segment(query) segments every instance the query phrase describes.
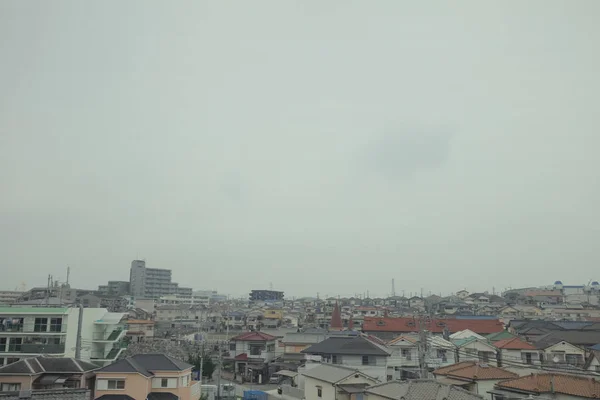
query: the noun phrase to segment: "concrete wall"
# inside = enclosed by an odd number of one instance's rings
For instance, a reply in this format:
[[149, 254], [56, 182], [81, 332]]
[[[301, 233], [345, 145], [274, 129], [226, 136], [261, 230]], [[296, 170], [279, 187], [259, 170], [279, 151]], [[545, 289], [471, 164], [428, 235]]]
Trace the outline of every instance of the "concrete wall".
[[[54, 389], [50, 390], [37, 390], [32, 392], [32, 396], [27, 399], [33, 400], [88, 400], [92, 397], [90, 391], [85, 389]], [[23, 398], [19, 396], [19, 392], [0, 392], [0, 400], [23, 400]]]

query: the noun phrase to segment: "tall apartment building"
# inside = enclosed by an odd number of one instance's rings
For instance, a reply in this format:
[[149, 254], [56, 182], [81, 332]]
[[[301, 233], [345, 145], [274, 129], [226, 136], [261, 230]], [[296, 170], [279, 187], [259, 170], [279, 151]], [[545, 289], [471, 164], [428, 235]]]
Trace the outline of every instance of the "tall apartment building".
[[171, 281], [172, 274], [171, 270], [165, 269], [147, 268], [144, 260], [134, 260], [131, 265], [130, 274], [130, 293], [133, 297], [142, 298], [150, 298], [157, 299], [162, 296], [173, 295], [177, 295], [191, 297], [192, 293], [192, 288], [180, 288], [177, 283]]
[[[10, 364], [19, 360], [40, 355], [50, 355], [60, 357], [75, 357], [79, 316], [80, 309], [76, 308], [16, 307], [0, 307], [0, 365]], [[81, 354], [80, 359], [93, 362], [101, 366], [108, 364], [117, 359], [126, 346], [123, 340], [126, 333], [124, 319], [127, 313], [112, 313], [103, 308], [84, 308], [83, 312], [80, 350]]]

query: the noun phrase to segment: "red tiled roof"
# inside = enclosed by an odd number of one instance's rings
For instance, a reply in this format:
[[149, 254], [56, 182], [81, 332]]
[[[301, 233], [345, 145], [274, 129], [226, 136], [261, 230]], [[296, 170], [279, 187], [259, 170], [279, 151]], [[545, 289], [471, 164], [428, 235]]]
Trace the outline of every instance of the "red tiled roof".
[[248, 356], [247, 353], [242, 353], [234, 357], [234, 360], [242, 361], [246, 361], [248, 360]]
[[560, 374], [534, 374], [498, 383], [497, 388], [514, 389], [528, 392], [539, 393], [547, 393], [552, 392], [587, 398], [600, 398], [600, 383], [593, 378], [579, 376]]
[[515, 350], [536, 350], [536, 347], [533, 345], [524, 341], [517, 337], [505, 339], [494, 342], [495, 346], [500, 349]]
[[[450, 333], [461, 331], [467, 329], [479, 334], [489, 334], [504, 331], [504, 326], [498, 319], [433, 319], [426, 324], [426, 329], [434, 333], [442, 333], [446, 326]], [[369, 317], [364, 317], [363, 331], [372, 332], [393, 332], [402, 333], [419, 331], [419, 321], [411, 317], [405, 317], [395, 318], [389, 317], [385, 318]]]
[[444, 375], [451, 378], [467, 379], [472, 380], [487, 380], [491, 379], [495, 380], [504, 379], [510, 379], [517, 378], [518, 374], [508, 371], [504, 369], [487, 364], [472, 361], [470, 362], [466, 362], [454, 364], [434, 371], [433, 373], [437, 375]]
[[276, 337], [262, 332], [254, 331], [256, 332], [246, 332], [239, 335], [231, 339], [233, 341], [271, 341], [276, 339]]

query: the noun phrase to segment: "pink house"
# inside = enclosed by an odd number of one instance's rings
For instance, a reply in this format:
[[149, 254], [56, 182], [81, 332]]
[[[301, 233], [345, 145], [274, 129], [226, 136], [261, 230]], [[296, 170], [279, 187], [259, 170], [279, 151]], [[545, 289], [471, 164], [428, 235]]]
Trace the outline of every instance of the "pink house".
[[60, 358], [39, 356], [21, 360], [5, 366], [0, 367], [0, 392], [11, 392], [32, 390], [61, 389], [86, 389], [93, 390], [94, 384], [94, 370], [100, 368], [96, 365], [82, 360], [77, 360], [73, 358]]
[[155, 398], [163, 400], [199, 400], [201, 393], [200, 382], [192, 380], [191, 374], [193, 366], [189, 364], [163, 354], [139, 354], [113, 363], [96, 371], [96, 388], [94, 399], [101, 400], [110, 400], [114, 399], [125, 400], [151, 400]]

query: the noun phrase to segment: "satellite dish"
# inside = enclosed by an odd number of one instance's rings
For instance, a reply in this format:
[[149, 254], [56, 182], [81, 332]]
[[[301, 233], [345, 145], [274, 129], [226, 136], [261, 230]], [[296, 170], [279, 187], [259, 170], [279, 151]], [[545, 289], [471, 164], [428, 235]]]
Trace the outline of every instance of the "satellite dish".
[[553, 362], [555, 363], [558, 363], [560, 360], [558, 356], [556, 356], [553, 358]]

